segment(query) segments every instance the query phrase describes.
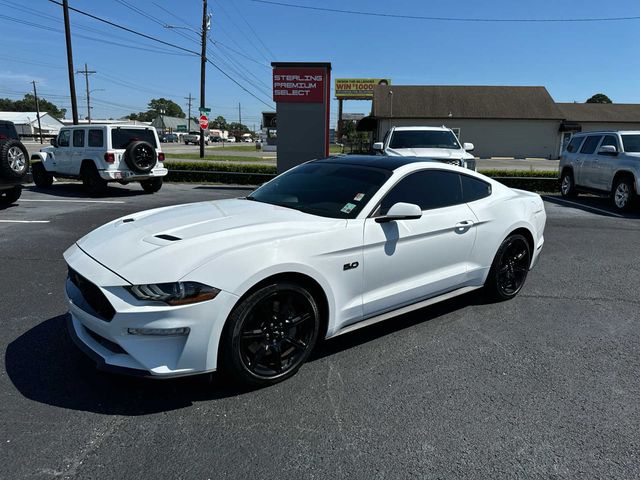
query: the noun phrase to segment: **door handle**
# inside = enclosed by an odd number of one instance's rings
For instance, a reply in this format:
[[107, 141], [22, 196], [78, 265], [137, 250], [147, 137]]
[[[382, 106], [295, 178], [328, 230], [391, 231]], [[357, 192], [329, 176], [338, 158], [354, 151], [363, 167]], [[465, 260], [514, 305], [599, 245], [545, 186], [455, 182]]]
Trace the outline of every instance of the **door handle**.
[[462, 228], [466, 228], [470, 227], [474, 225], [474, 222], [471, 220], [466, 220], [464, 221], [458, 222], [455, 226], [455, 228], [459, 229]]

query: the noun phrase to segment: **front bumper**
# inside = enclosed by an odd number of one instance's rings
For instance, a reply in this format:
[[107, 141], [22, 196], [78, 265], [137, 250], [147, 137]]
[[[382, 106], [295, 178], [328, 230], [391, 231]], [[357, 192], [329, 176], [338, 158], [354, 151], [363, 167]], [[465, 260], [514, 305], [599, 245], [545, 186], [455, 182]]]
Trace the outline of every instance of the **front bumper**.
[[138, 181], [156, 177], [162, 177], [168, 175], [168, 169], [163, 167], [164, 168], [156, 168], [145, 174], [138, 174], [129, 170], [103, 170], [99, 171], [101, 178], [108, 181]]
[[[65, 289], [69, 307], [68, 328], [72, 339], [76, 345], [97, 363], [98, 369], [138, 376], [165, 378], [197, 374], [216, 370], [219, 339], [226, 319], [237, 300], [236, 296], [223, 291], [213, 300], [194, 304], [174, 307], [156, 302], [143, 302], [136, 299], [122, 287], [127, 282], [94, 260], [75, 245], [64, 254], [70, 267], [95, 286], [113, 308], [113, 315], [106, 318], [93, 309], [78, 286], [67, 278]], [[188, 334], [167, 336], [161, 335], [135, 335], [127, 333], [129, 328], [171, 329], [186, 327], [190, 329]]]

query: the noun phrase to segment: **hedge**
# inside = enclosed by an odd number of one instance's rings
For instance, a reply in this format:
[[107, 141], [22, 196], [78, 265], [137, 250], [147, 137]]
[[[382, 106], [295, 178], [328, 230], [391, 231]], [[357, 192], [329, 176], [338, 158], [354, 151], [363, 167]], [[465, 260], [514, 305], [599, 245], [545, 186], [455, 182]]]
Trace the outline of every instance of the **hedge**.
[[[209, 162], [184, 162], [172, 161], [166, 165], [169, 171], [166, 181], [190, 182], [201, 183], [205, 182], [250, 185], [259, 185], [274, 177], [277, 172], [275, 165]], [[533, 191], [553, 192], [558, 190], [557, 171], [515, 170], [483, 170], [479, 172], [510, 187]]]

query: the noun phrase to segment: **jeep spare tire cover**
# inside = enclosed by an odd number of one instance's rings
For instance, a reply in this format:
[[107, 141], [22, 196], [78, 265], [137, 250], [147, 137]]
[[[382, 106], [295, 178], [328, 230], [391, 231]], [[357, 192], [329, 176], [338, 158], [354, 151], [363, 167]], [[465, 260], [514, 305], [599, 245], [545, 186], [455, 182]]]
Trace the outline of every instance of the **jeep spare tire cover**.
[[21, 142], [17, 140], [8, 140], [0, 143], [0, 177], [7, 179], [16, 180], [22, 179], [27, 172], [29, 167], [29, 158], [27, 150]]
[[157, 161], [157, 155], [154, 147], [150, 143], [143, 141], [134, 141], [125, 149], [124, 157], [126, 164], [134, 171], [140, 173], [147, 173], [153, 169]]

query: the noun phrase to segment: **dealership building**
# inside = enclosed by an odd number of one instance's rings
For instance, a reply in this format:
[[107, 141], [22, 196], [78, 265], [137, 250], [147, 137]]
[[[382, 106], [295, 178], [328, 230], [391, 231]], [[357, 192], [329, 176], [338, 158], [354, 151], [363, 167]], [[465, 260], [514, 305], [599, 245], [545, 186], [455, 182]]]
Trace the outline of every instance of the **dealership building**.
[[475, 147], [474, 153], [477, 157], [558, 158], [562, 148], [574, 132], [601, 130], [640, 130], [640, 104], [608, 104], [556, 103], [543, 86], [425, 86], [377, 85], [373, 90], [372, 113], [358, 123], [358, 130], [372, 132], [372, 141], [382, 141], [386, 132], [393, 126], [445, 126], [455, 130], [462, 142], [472, 142]]

